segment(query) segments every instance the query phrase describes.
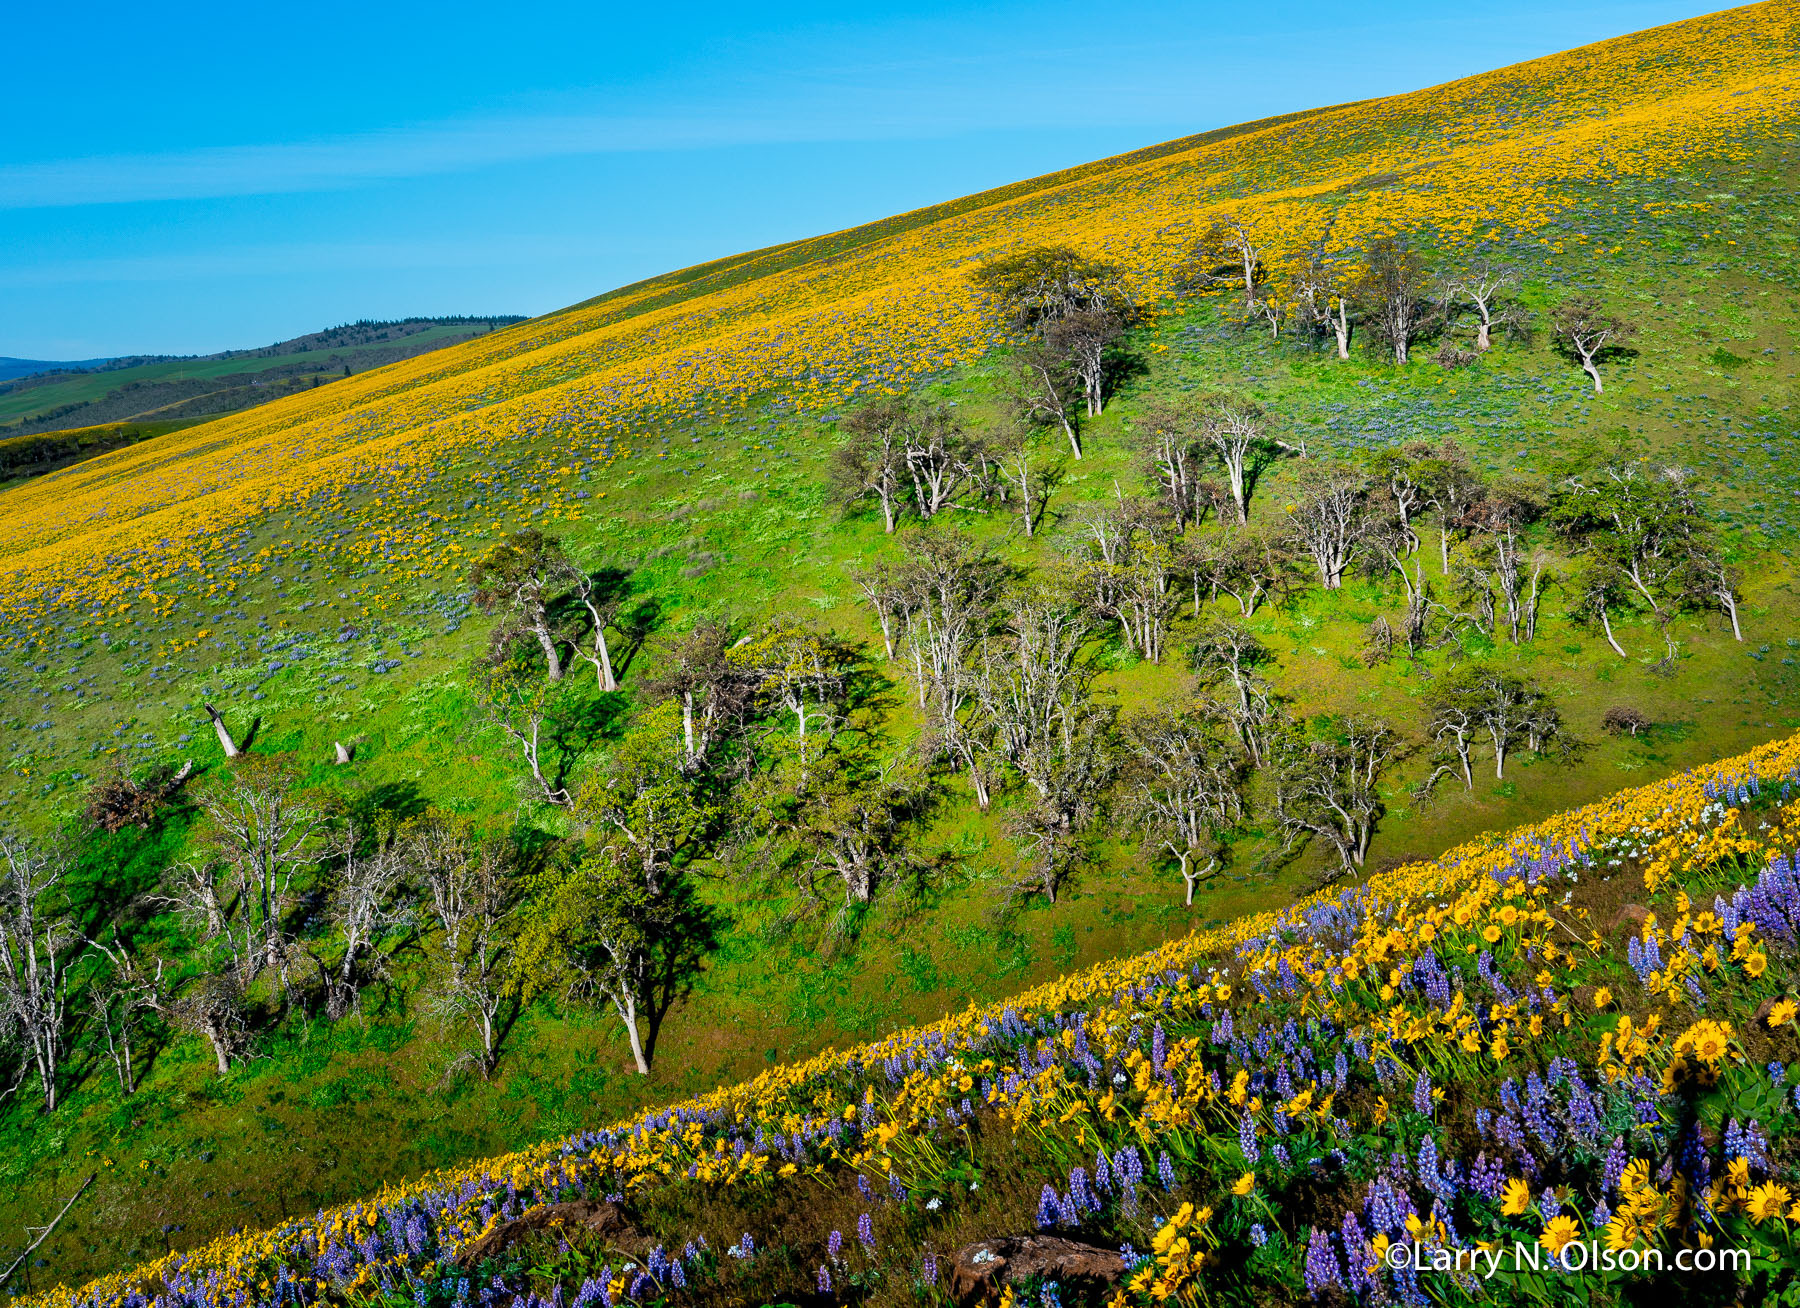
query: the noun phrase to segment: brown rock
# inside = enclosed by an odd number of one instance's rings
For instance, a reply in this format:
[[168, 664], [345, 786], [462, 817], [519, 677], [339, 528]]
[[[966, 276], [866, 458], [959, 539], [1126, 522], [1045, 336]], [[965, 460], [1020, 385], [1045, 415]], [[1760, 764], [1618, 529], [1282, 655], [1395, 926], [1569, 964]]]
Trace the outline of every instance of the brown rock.
[[1117, 1251], [1060, 1237], [1033, 1234], [1001, 1237], [974, 1243], [958, 1251], [950, 1276], [950, 1295], [961, 1308], [970, 1308], [988, 1298], [997, 1298], [1003, 1285], [1018, 1285], [1033, 1277], [1056, 1281], [1074, 1295], [1095, 1298], [1111, 1288], [1125, 1273], [1125, 1263]]
[[1764, 999], [1760, 1004], [1753, 1015], [1750, 1025], [1756, 1028], [1766, 1028], [1768, 1017], [1772, 1012], [1777, 1001], [1776, 997], [1771, 996]]
[[584, 1199], [532, 1208], [516, 1219], [500, 1224], [467, 1245], [455, 1255], [454, 1262], [466, 1271], [520, 1243], [532, 1233], [556, 1226], [578, 1228], [592, 1234], [609, 1237], [618, 1243], [629, 1243], [639, 1239], [638, 1234], [625, 1218], [618, 1203]]
[[1641, 934], [1645, 924], [1651, 915], [1651, 911], [1644, 906], [1633, 903], [1627, 903], [1620, 908], [1614, 919], [1614, 928], [1629, 925], [1635, 934]]

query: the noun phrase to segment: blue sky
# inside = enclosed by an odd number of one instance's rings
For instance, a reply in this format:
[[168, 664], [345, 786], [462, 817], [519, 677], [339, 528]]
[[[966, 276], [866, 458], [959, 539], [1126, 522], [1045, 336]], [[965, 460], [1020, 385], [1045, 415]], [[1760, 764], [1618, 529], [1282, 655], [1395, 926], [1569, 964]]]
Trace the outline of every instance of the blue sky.
[[1687, 4], [1527, 0], [1211, 3], [781, 4], [560, 4], [68, 5], [22, 0], [5, 20], [8, 67], [0, 99], [0, 355], [60, 359], [135, 353], [197, 353], [262, 344], [346, 320], [458, 313], [543, 312], [660, 271], [864, 221], [1154, 142], [1268, 114], [1408, 90], [1707, 11]]

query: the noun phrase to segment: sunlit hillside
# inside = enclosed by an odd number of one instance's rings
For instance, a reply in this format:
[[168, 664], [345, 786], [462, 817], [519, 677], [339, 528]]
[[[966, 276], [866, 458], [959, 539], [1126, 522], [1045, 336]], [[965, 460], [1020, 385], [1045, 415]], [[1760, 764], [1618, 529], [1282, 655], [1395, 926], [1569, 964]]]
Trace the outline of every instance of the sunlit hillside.
[[[1614, 1239], [1675, 1251], [1707, 1220], [1772, 1265], [1793, 1254], [1791, 1099], [1793, 938], [1783, 935], [1800, 715], [1800, 0], [1772, 0], [1417, 92], [1231, 126], [814, 239], [719, 260], [0, 488], [0, 860], [42, 910], [31, 929], [70, 995], [1, 1026], [0, 1246], [96, 1179], [26, 1268], [35, 1290], [107, 1276], [83, 1308], [352, 1303], [374, 1308], [643, 1303], [943, 1304], [956, 1247], [1024, 1230], [1105, 1243], [1131, 1303], [1414, 1301], [1417, 1285], [1366, 1263], [1397, 1240]], [[1091, 385], [1045, 324], [993, 286], [1007, 255], [1045, 251], [1099, 296]], [[441, 1264], [537, 1200], [625, 1196], [630, 1238], [551, 1238]], [[1262, 281], [1218, 272], [1226, 216], [1260, 248]], [[1344, 343], [1302, 291], [1320, 261], [1333, 268]], [[1576, 310], [1626, 333], [1585, 363], [1567, 325]], [[868, 475], [886, 421], [909, 433], [881, 494]], [[1379, 321], [1397, 303], [1417, 318], [1404, 362]], [[1102, 1302], [1032, 1283], [1010, 1305]], [[1496, 322], [1479, 335], [1469, 284], [1484, 275]], [[1551, 1303], [1569, 1284], [1534, 1279], [1507, 1292]], [[1306, 535], [1337, 512], [1336, 564]], [[1249, 472], [1215, 438], [1248, 430]]]
[[[1794, 117], [1800, 90], [1795, 6], [1773, 2], [1648, 32], [1417, 93], [1332, 109], [1111, 161], [860, 229], [658, 278], [467, 344], [118, 454], [0, 498], [9, 648], [24, 653], [45, 640], [48, 627], [122, 622], [172, 653], [194, 643], [195, 599], [243, 585], [256, 571], [307, 560], [379, 574], [363, 590], [441, 576], [448, 554], [506, 528], [521, 510], [552, 522], [597, 511], [571, 497], [584, 483], [601, 494], [618, 467], [648, 457], [640, 436], [647, 422], [765, 399], [825, 413], [868, 393], [908, 386], [982, 353], [987, 338], [967, 269], [980, 257], [1023, 244], [1064, 241], [1114, 258], [1155, 295], [1196, 230], [1216, 211], [1247, 208], [1279, 234], [1291, 257], [1328, 223], [1343, 242], [1401, 227], [1451, 246], [1531, 247], [1607, 260], [1659, 242], [1668, 209], [1710, 213], [1708, 197], [1642, 207], [1602, 249], [1583, 227], [1583, 187], [1741, 155]], [[263, 560], [226, 549], [246, 530], [273, 553]], [[479, 495], [479, 505], [460, 506], [446, 482]]]

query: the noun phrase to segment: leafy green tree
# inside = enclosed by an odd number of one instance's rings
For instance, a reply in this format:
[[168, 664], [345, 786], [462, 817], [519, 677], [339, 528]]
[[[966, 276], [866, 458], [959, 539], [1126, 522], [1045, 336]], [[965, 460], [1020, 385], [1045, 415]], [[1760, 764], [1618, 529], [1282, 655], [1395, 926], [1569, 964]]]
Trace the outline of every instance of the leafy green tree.
[[[1466, 789], [1472, 789], [1471, 755], [1474, 741], [1485, 735], [1494, 755], [1496, 780], [1503, 780], [1506, 760], [1515, 749], [1527, 747], [1540, 753], [1544, 744], [1561, 733], [1561, 722], [1549, 693], [1536, 679], [1524, 677], [1504, 668], [1480, 663], [1465, 663], [1439, 677], [1427, 693], [1428, 731], [1462, 775]], [[1426, 784], [1425, 789], [1451, 764], [1442, 762]]]
[[972, 279], [991, 299], [1014, 330], [1040, 334], [1046, 325], [1078, 314], [1095, 312], [1123, 316], [1131, 303], [1123, 290], [1118, 269], [1112, 264], [1087, 258], [1067, 246], [1038, 246], [989, 260], [977, 267]]
[[690, 774], [709, 768], [718, 770], [741, 737], [746, 720], [754, 709], [759, 678], [731, 657], [738, 640], [732, 625], [713, 619], [703, 619], [690, 630], [668, 640], [659, 651], [655, 671], [640, 689], [650, 704], [672, 701], [680, 705], [683, 771]]
[[471, 681], [475, 699], [485, 718], [516, 745], [543, 802], [566, 809], [573, 803], [567, 777], [577, 748], [573, 727], [576, 717], [574, 702], [556, 678], [544, 682], [524, 659], [516, 655], [477, 664]]
[[891, 534], [904, 507], [905, 490], [908, 482], [907, 431], [912, 415], [904, 398], [879, 399], [856, 409], [842, 423], [844, 438], [832, 453], [827, 476], [833, 494], [846, 509], [871, 498], [880, 506], [886, 532]]
[[557, 592], [573, 584], [579, 574], [560, 541], [532, 528], [511, 534], [476, 562], [470, 575], [476, 604], [486, 613], [500, 615], [495, 634], [496, 648], [502, 648], [517, 634], [534, 637], [545, 658], [550, 682], [560, 681], [564, 674], [559, 648], [565, 637], [552, 622], [549, 605]]
[[1557, 529], [1577, 550], [1618, 573], [1655, 614], [1680, 591], [1671, 585], [1702, 535], [1701, 515], [1686, 474], [1677, 468], [1650, 469], [1636, 462], [1613, 462], [1566, 478], [1551, 497], [1550, 516]]
[[872, 903], [882, 886], [912, 865], [907, 843], [928, 811], [937, 788], [917, 759], [905, 754], [884, 761], [863, 751], [856, 751], [821, 769], [796, 812], [793, 827], [810, 886], [820, 872], [841, 880], [847, 908]]
[[794, 747], [799, 773], [799, 789], [805, 789], [811, 759], [828, 746], [836, 727], [842, 720], [850, 673], [858, 659], [853, 649], [832, 636], [787, 619], [775, 619], [729, 651], [728, 662], [752, 680], [761, 712], [790, 715], [795, 727]]
[[624, 1027], [638, 1074], [649, 1075], [661, 1022], [671, 1004], [691, 982], [717, 935], [711, 917], [683, 886], [650, 888], [634, 863], [622, 861], [616, 848], [603, 848], [565, 867], [551, 867], [532, 880], [518, 923], [510, 984], [521, 1003], [548, 992], [609, 1004]]
[[1267, 248], [1266, 242], [1253, 220], [1241, 214], [1226, 214], [1209, 226], [1195, 242], [1177, 275], [1178, 283], [1189, 290], [1205, 290], [1225, 284], [1242, 283], [1248, 310], [1257, 309], [1260, 289], [1268, 277], [1263, 257]]

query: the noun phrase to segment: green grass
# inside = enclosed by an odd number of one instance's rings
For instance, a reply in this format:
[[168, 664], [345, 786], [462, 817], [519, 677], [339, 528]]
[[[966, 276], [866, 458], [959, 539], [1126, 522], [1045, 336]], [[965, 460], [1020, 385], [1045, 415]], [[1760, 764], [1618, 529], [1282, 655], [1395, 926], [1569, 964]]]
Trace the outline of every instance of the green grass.
[[[193, 1243], [237, 1224], [259, 1224], [370, 1190], [384, 1180], [556, 1134], [1023, 986], [1187, 929], [1285, 901], [1326, 864], [1319, 849], [1280, 863], [1267, 836], [1251, 836], [1187, 911], [1174, 875], [1150, 868], [1124, 835], [1102, 842], [1061, 903], [998, 914], [1013, 855], [998, 813], [981, 815], [954, 781], [924, 845], [945, 855], [952, 875], [922, 900], [878, 907], [851, 951], [826, 959], [808, 937], [776, 930], [792, 899], [781, 886], [752, 879], [705, 883], [704, 893], [732, 922], [719, 951], [663, 1033], [655, 1075], [637, 1080], [615, 1022], [545, 1002], [521, 1019], [492, 1082], [444, 1074], [461, 1038], [441, 1031], [416, 1003], [417, 957], [404, 953], [360, 1020], [292, 1022], [267, 1036], [259, 1059], [220, 1080], [194, 1040], [166, 1044], [136, 1097], [122, 1101], [97, 1063], [53, 1119], [15, 1099], [0, 1118], [0, 1230], [37, 1220], [72, 1178], [101, 1169], [97, 1190], [46, 1249], [50, 1275], [74, 1279], [162, 1249]], [[1493, 652], [1553, 687], [1572, 731], [1590, 746], [1570, 765], [1519, 757], [1502, 782], [1487, 774], [1420, 807], [1407, 797], [1420, 763], [1399, 774], [1371, 862], [1426, 854], [1800, 729], [1800, 609], [1786, 552], [1800, 523], [1793, 404], [1800, 309], [1791, 283], [1794, 167], [1774, 157], [1720, 175], [1670, 178], [1590, 198], [1583, 230], [1605, 234], [1608, 204], [1663, 194], [1732, 193], [1736, 248], [1669, 224], [1665, 260], [1536, 264], [1527, 297], [1540, 311], [1581, 280], [1645, 324], [1636, 358], [1610, 368], [1604, 397], [1541, 340], [1503, 345], [1470, 370], [1449, 373], [1422, 361], [1402, 373], [1363, 351], [1342, 365], [1295, 342], [1233, 327], [1210, 302], [1162, 320], [1136, 341], [1149, 366], [1087, 431], [1090, 458], [1071, 468], [1038, 541], [1020, 539], [1001, 518], [966, 515], [966, 526], [1020, 566], [1046, 566], [1061, 522], [1080, 502], [1135, 488], [1124, 424], [1159, 397], [1225, 385], [1254, 396], [1321, 452], [1345, 455], [1395, 439], [1455, 436], [1489, 472], [1544, 474], [1588, 442], [1613, 442], [1697, 467], [1745, 568], [1745, 645], [1699, 617], [1676, 624], [1683, 655], [1672, 678], [1649, 671], [1661, 641], [1641, 620], [1621, 624], [1628, 661], [1564, 620], [1565, 595], [1553, 589], [1537, 643]], [[89, 781], [116, 758], [220, 761], [197, 705], [220, 701], [238, 727], [260, 716], [257, 750], [298, 754], [316, 787], [412, 787], [423, 801], [493, 819], [520, 812], [519, 772], [509, 745], [475, 716], [461, 669], [485, 644], [485, 622], [468, 618], [457, 571], [447, 565], [440, 592], [373, 602], [381, 577], [260, 576], [193, 619], [217, 629], [224, 653], [162, 672], [141, 664], [123, 627], [112, 647], [75, 635], [41, 671], [7, 667], [0, 744], [11, 755], [5, 800], [40, 828], [69, 818]], [[635, 564], [634, 587], [675, 630], [710, 612], [743, 619], [797, 611], [880, 650], [844, 568], [903, 549], [868, 518], [842, 520], [820, 489], [832, 433], [778, 405], [643, 430], [598, 516], [565, 531], [580, 558]], [[1399, 606], [1395, 587], [1377, 578], [1264, 611], [1253, 625], [1277, 657], [1277, 682], [1303, 715], [1377, 710], [1417, 735], [1424, 679], [1401, 662], [1365, 671], [1356, 657], [1369, 619]], [[1184, 692], [1179, 660], [1158, 668], [1115, 656], [1103, 682], [1128, 707], [1158, 705]], [[143, 887], [185, 838], [179, 826], [147, 850], [121, 841], [94, 879], [112, 895]], [[976, 424], [993, 418], [999, 359], [935, 380]], [[1615, 702], [1641, 707], [1659, 726], [1637, 740], [1604, 735], [1599, 716]], [[1257, 513], [1278, 514], [1291, 470], [1276, 468], [1258, 492]], [[454, 511], [475, 464], [444, 480], [437, 507]], [[270, 646], [293, 635], [318, 653], [295, 664]], [[251, 547], [280, 540], [289, 525], [278, 513], [256, 530]], [[915, 730], [905, 694], [891, 696], [895, 736]], [[351, 770], [328, 764], [333, 739], [357, 745]], [[525, 820], [557, 831], [557, 817], [524, 809]], [[1184, 648], [1193, 626], [1184, 615], [1170, 649]], [[492, 510], [496, 532], [521, 518]]]

